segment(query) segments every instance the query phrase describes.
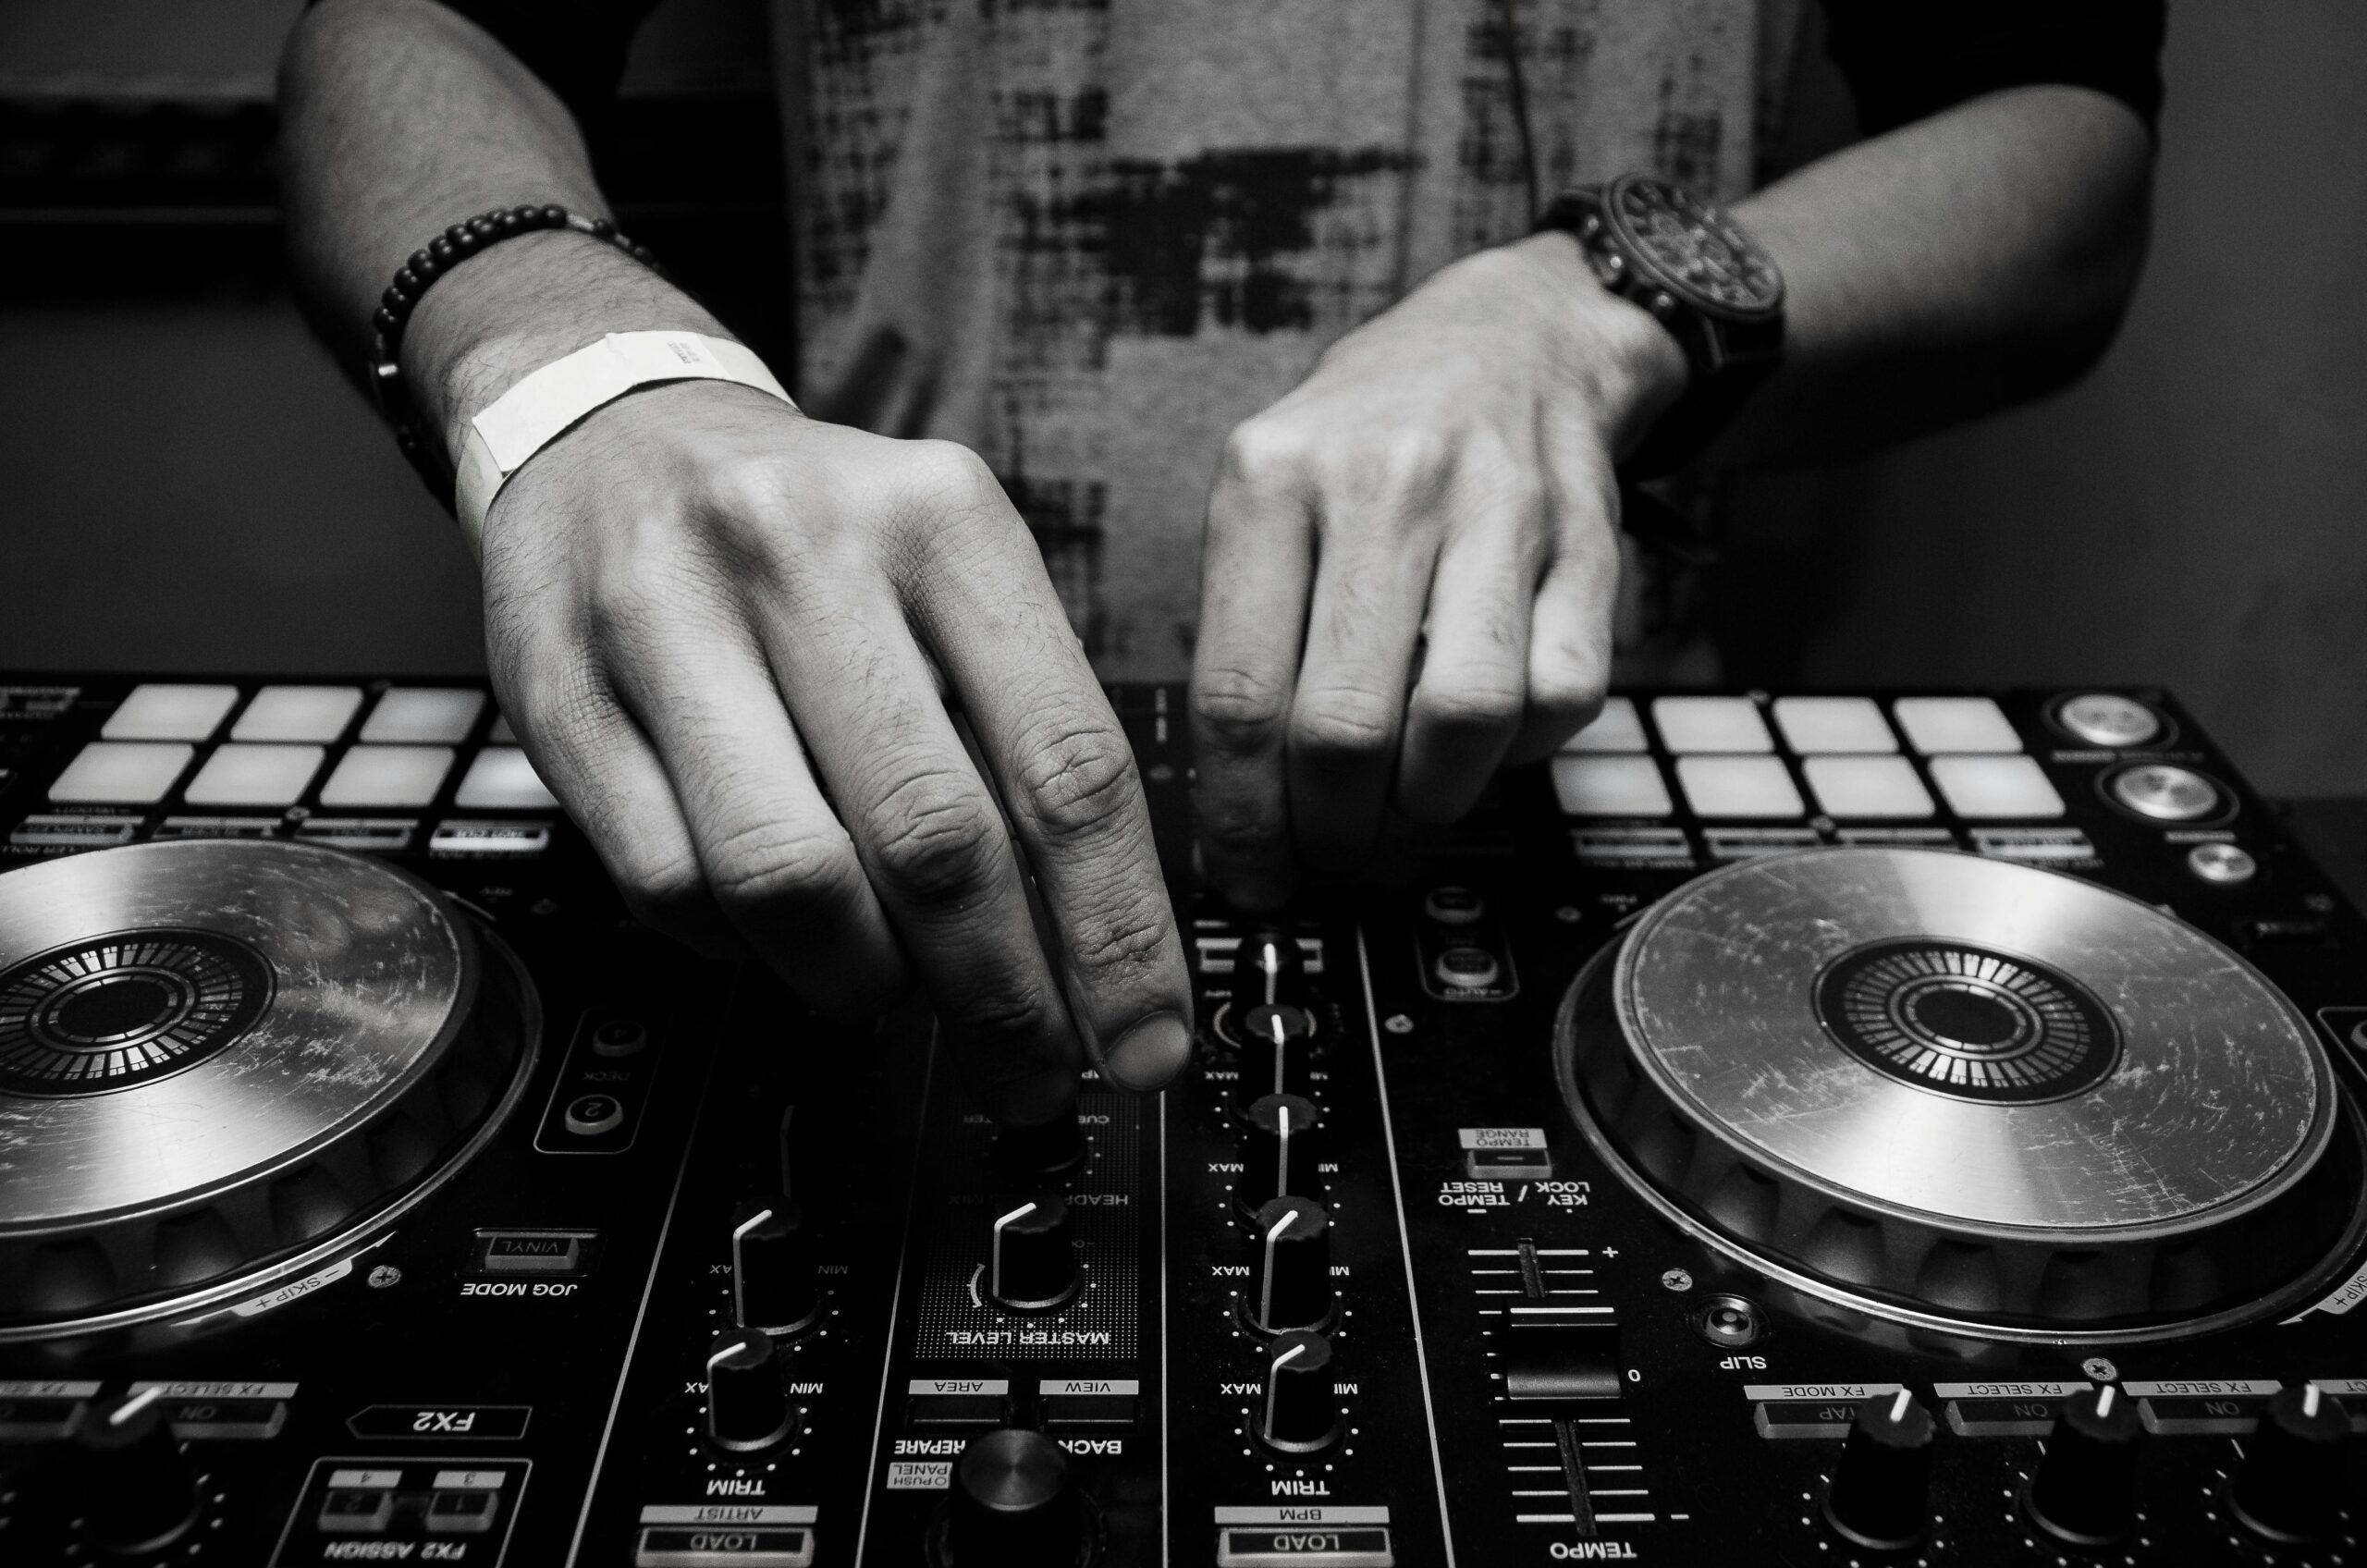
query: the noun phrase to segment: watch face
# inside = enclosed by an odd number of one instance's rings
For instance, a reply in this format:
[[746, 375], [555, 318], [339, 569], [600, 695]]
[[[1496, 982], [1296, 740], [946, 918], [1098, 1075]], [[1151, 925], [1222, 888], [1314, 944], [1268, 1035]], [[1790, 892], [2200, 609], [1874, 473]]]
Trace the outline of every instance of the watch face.
[[1604, 194], [1605, 217], [1642, 271], [1687, 302], [1720, 314], [1757, 318], [1775, 312], [1784, 297], [1781, 276], [1764, 251], [1724, 214], [1668, 182], [1630, 175], [1614, 181]]

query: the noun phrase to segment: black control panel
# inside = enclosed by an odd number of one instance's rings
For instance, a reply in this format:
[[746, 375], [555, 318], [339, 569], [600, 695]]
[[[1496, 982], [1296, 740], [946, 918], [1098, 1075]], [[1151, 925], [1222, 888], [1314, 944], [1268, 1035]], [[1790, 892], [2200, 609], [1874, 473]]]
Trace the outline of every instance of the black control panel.
[[[2350, 1206], [2271, 1301], [2181, 1317], [1968, 1320], [1823, 1284], [1809, 1243], [1798, 1269], [1765, 1267], [1647, 1191], [1575, 1111], [1554, 1042], [1579, 972], [1669, 892], [1722, 867], [1819, 847], [1908, 846], [2068, 873], [2170, 913], [2271, 979], [2313, 1032], [2347, 1128], [2367, 1090], [2367, 930], [2177, 704], [2157, 692], [1630, 696], [1563, 757], [1507, 775], [1460, 827], [1394, 831], [1374, 875], [1269, 919], [1242, 920], [1189, 885], [1188, 766], [1179, 691], [1119, 689], [1196, 969], [1202, 1052], [1183, 1084], [1147, 1099], [1086, 1082], [1073, 1122], [1012, 1134], [970, 1108], [921, 1023], [852, 1032], [817, 1022], [765, 973], [705, 962], [632, 923], [475, 686], [447, 682], [282, 683], [19, 676], [0, 686], [0, 869], [182, 837], [299, 839], [386, 859], [427, 880], [520, 962], [541, 1019], [522, 1088], [489, 1134], [417, 1200], [247, 1292], [193, 1283], [184, 1307], [76, 1317], [69, 1286], [0, 1323], [0, 1562], [448, 1563], [656, 1568], [1042, 1565], [1373, 1568], [1617, 1562], [1806, 1563], [2356, 1562], [2367, 1481], [2367, 1194], [2336, 1181]], [[30, 1182], [35, 1100], [0, 1101], [0, 1182]], [[2192, 1137], [2244, 1137], [2198, 1113]]]

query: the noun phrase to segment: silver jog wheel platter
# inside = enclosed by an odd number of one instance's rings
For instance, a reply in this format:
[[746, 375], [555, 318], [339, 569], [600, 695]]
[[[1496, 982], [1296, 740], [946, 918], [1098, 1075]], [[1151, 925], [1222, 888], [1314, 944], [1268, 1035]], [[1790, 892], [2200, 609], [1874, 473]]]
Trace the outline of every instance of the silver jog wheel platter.
[[1648, 1202], [1715, 1249], [1811, 1296], [1911, 1326], [2005, 1338], [2060, 1340], [2195, 1331], [2283, 1311], [2358, 1234], [2362, 1213], [2360, 1128], [2306, 1020], [2265, 977], [2200, 930], [2121, 893], [2068, 875], [1951, 851], [1834, 847], [1762, 857], [1705, 875], [1665, 897], [1586, 967], [1563, 1004], [1555, 1036], [1556, 1067], [1567, 1105], [1587, 1139]]
[[0, 1342], [200, 1318], [361, 1246], [461, 1166], [499, 1123], [525, 1084], [540, 1026], [532, 989], [512, 957], [428, 884], [386, 864], [332, 849], [275, 839], [154, 842], [48, 862], [0, 876]]

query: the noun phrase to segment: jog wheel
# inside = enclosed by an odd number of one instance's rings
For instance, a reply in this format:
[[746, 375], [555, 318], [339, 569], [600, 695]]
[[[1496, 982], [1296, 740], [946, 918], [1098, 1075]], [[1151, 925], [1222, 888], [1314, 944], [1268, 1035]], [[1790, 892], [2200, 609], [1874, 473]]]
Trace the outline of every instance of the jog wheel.
[[440, 1183], [491, 1135], [525, 1084], [540, 1024], [532, 989], [512, 958], [426, 883], [384, 864], [327, 848], [275, 840], [153, 842], [42, 864], [0, 876], [0, 1343], [198, 1317], [349, 1253]]
[[1775, 1280], [1895, 1321], [2000, 1338], [2160, 1337], [2276, 1315], [2323, 1277], [2365, 1227], [2359, 1122], [2307, 1022], [2263, 975], [2198, 929], [2121, 894], [2067, 875], [1945, 851], [1840, 847], [1766, 857], [1716, 871], [1676, 889], [1589, 963], [1565, 999], [1557, 1028], [1557, 1072], [1578, 1128], [1639, 1194], [1703, 1241]]

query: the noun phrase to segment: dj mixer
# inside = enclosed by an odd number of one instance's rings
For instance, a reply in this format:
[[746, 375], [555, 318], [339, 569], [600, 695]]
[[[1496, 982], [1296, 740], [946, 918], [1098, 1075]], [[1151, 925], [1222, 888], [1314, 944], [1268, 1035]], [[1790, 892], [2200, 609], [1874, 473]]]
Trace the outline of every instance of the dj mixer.
[[1368, 876], [1249, 922], [1193, 888], [1181, 692], [1117, 690], [1196, 968], [1202, 1049], [1187, 1079], [1156, 1098], [1085, 1082], [1073, 1118], [1008, 1133], [968, 1106], [923, 1023], [828, 1026], [757, 968], [703, 961], [632, 922], [479, 686], [38, 677], [0, 687], [0, 1562], [77, 1563], [1345, 1568], [1570, 1563], [2338, 1563], [2359, 1561], [2367, 1445], [2367, 930], [2185, 712], [2159, 692], [1628, 694], [1549, 763], [1513, 771], [1453, 830], [1394, 829]]

